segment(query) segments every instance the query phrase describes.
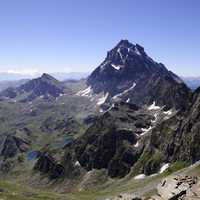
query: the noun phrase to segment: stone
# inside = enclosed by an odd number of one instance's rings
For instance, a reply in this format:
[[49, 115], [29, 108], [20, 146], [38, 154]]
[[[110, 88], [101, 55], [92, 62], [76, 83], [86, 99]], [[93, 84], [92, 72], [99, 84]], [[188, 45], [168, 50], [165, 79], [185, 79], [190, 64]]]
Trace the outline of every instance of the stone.
[[194, 196], [199, 196], [200, 199], [199, 193], [200, 193], [199, 185], [197, 183], [197, 179], [196, 177], [184, 176], [178, 176], [176, 177], [171, 177], [167, 178], [160, 183], [157, 188], [158, 196], [152, 197], [152, 199], [159, 200], [159, 196], [161, 199], [168, 200], [177, 200], [184, 199]]
[[111, 200], [142, 200], [142, 198], [138, 196], [134, 195], [136, 194], [131, 194], [126, 193], [122, 194], [121, 194]]

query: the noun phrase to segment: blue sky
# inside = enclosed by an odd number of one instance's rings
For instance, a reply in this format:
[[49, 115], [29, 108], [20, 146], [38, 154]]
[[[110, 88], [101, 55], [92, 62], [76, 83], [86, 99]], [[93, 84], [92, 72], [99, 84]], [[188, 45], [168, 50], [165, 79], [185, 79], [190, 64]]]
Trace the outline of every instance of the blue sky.
[[105, 57], [108, 50], [114, 47], [119, 40], [123, 39], [127, 39], [132, 42], [141, 44], [149, 55], [156, 60], [165, 64], [171, 70], [180, 75], [195, 76], [200, 76], [200, 0], [105, 0], [0, 0], [0, 72], [5, 71], [27, 73], [65, 71], [90, 71], [99, 65]]

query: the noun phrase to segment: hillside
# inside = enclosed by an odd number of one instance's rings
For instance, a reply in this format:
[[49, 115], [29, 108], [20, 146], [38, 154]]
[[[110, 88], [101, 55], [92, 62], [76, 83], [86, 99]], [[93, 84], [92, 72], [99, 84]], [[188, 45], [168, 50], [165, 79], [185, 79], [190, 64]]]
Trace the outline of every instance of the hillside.
[[[70, 80], [62, 82], [45, 73], [41, 77], [30, 80], [19, 86], [7, 88], [0, 93], [0, 174], [6, 181], [0, 182], [0, 187], [8, 188], [9, 192], [0, 192], [0, 197], [7, 198], [6, 194], [11, 198], [26, 199], [64, 199], [65, 195], [70, 199], [98, 199], [103, 200], [108, 197], [112, 197], [122, 193], [133, 191], [148, 196], [155, 193], [155, 188], [161, 179], [182, 168], [187, 167], [200, 160], [199, 147], [199, 129], [200, 89], [193, 91], [187, 87], [183, 81], [175, 74], [167, 69], [164, 65], [151, 59], [140, 45], [131, 43], [127, 40], [121, 40], [107, 55], [104, 61], [87, 78], [78, 81]], [[25, 190], [19, 188], [20, 184], [27, 186]], [[32, 194], [27, 197], [26, 190]], [[13, 197], [10, 192], [16, 193]]]

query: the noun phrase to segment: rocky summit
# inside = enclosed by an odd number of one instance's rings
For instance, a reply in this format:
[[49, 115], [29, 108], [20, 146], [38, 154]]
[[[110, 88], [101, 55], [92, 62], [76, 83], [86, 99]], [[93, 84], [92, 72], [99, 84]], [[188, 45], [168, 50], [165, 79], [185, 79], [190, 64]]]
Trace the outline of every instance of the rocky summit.
[[103, 92], [104, 94], [108, 93], [110, 100], [115, 100], [119, 99], [125, 101], [127, 101], [138, 104], [150, 104], [155, 101], [158, 105], [166, 106], [167, 109], [172, 107], [179, 108], [185, 108], [186, 104], [188, 103], [188, 99], [190, 95], [190, 91], [181, 79], [176, 75], [167, 69], [162, 63], [158, 63], [148, 56], [143, 47], [137, 44], [135, 45], [131, 43], [127, 40], [121, 40], [112, 50], [108, 52], [106, 57], [102, 64], [94, 70], [87, 80], [87, 85], [92, 89], [94, 93], [98, 93]]

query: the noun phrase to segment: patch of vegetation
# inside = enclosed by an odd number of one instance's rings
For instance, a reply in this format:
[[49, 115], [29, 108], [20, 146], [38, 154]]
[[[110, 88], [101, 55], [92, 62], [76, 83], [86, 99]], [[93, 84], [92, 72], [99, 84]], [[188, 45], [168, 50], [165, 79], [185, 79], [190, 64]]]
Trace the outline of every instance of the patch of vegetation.
[[169, 175], [184, 168], [189, 166], [189, 163], [181, 161], [178, 161], [172, 164], [171, 165], [167, 170], [166, 169], [165, 175]]
[[132, 174], [130, 175], [134, 176], [145, 172], [148, 174], [156, 173], [156, 172], [160, 167], [160, 163], [161, 165], [163, 156], [161, 152], [157, 151], [155, 153], [147, 152], [149, 151], [144, 151], [142, 155], [141, 155], [139, 159], [132, 169]]

